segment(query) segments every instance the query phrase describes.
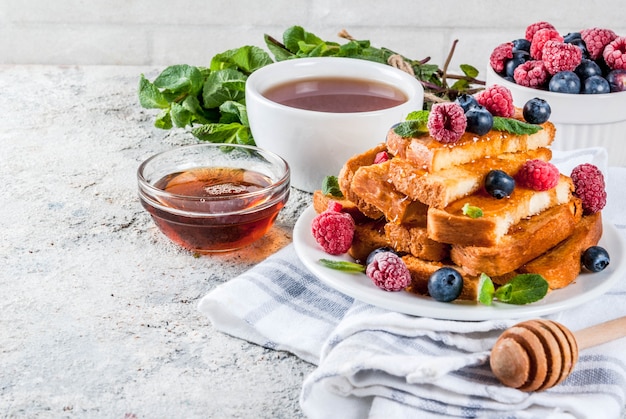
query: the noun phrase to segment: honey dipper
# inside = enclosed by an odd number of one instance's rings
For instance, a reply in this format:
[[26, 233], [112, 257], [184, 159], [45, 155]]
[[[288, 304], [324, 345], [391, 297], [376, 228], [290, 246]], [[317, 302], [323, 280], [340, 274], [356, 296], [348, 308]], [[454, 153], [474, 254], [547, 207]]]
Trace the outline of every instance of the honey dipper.
[[524, 391], [541, 391], [552, 387], [563, 381], [572, 371], [578, 359], [578, 351], [598, 345], [626, 336], [626, 316], [617, 319], [587, 328], [573, 333], [564, 326], [556, 322], [542, 319], [532, 320], [519, 323], [504, 331], [495, 344], [491, 351], [490, 364], [492, 371], [502, 384]]

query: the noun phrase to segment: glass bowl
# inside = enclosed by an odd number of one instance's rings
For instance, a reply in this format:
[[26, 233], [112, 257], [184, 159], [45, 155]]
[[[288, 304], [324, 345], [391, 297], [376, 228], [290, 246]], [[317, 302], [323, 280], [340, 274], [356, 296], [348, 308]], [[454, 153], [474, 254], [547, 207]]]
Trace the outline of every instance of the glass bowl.
[[140, 203], [149, 213], [160, 230], [173, 242], [191, 251], [201, 253], [221, 252], [233, 250], [249, 245], [263, 236], [272, 226], [279, 212], [288, 201], [290, 186], [290, 168], [283, 158], [271, 152], [253, 146], [206, 143], [181, 147], [154, 155], [139, 165], [137, 173]]

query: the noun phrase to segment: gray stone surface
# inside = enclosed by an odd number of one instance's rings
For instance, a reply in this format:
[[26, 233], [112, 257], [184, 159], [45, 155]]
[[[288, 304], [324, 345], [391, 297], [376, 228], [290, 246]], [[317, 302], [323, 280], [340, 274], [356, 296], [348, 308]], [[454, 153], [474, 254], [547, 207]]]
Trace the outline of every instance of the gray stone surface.
[[290, 241], [293, 224], [302, 210], [310, 203], [310, 195], [294, 190], [275, 227], [264, 239], [244, 251], [198, 258], [173, 246], [161, 235], [137, 200], [135, 171], [142, 160], [159, 151], [197, 141], [183, 130], [163, 131], [153, 128], [154, 113], [140, 108], [136, 95], [139, 73], [153, 79], [161, 68], [115, 67], [0, 66], [0, 182], [2, 193], [0, 217], [0, 417], [71, 417], [142, 418], [247, 417], [301, 418], [298, 401], [302, 380], [314, 367], [289, 354], [271, 351], [216, 332], [196, 307], [200, 298], [218, 285], [236, 276]]

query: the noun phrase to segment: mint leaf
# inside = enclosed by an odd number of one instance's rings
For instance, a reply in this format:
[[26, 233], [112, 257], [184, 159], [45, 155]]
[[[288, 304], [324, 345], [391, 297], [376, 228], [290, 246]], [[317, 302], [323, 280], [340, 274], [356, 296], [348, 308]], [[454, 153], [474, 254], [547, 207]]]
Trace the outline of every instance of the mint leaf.
[[191, 124], [192, 116], [191, 112], [182, 105], [175, 102], [171, 104], [171, 109], [170, 113], [172, 122], [174, 126], [181, 128]]
[[320, 259], [319, 262], [326, 267], [336, 270], [346, 272], [361, 273], [365, 272], [366, 268], [365, 266], [357, 263], [345, 261], [341, 261], [325, 259]]
[[249, 128], [239, 123], [220, 124], [218, 123], [209, 123], [192, 129], [192, 134], [201, 141], [206, 141], [216, 143], [239, 144], [244, 144], [253, 145], [253, 139]]
[[474, 219], [479, 218], [483, 216], [483, 212], [481, 208], [474, 206], [473, 206], [468, 203], [467, 203], [462, 207], [462, 211], [463, 215], [466, 215]]
[[479, 74], [479, 70], [474, 67], [470, 65], [466, 64], [461, 64], [459, 67], [464, 74], [469, 77], [474, 78], [476, 78]]
[[158, 128], [166, 130], [171, 129], [173, 126], [169, 107], [168, 109], [164, 109], [156, 116], [154, 125]]
[[230, 101], [225, 101], [219, 108], [221, 115], [220, 123], [227, 123], [238, 122], [245, 126], [249, 126], [246, 107], [244, 104], [238, 102]]
[[493, 118], [493, 129], [499, 131], [503, 131], [518, 135], [530, 135], [535, 133], [543, 129], [540, 125], [532, 124], [514, 119], [515, 118], [507, 118], [495, 116]]
[[210, 70], [215, 71], [227, 68], [233, 68], [247, 75], [251, 74], [252, 72], [274, 62], [271, 58], [265, 51], [258, 47], [254, 46], [244, 46], [236, 49], [232, 49], [216, 55], [211, 59]]
[[154, 85], [160, 89], [179, 94], [183, 93], [195, 95], [202, 89], [203, 79], [202, 74], [198, 68], [190, 65], [182, 64], [170, 66], [163, 70], [154, 81]]
[[420, 110], [418, 111], [414, 111], [408, 114], [405, 121], [398, 124], [394, 127], [394, 132], [404, 138], [408, 138], [417, 137], [429, 134], [427, 126], [429, 111]]
[[283, 36], [283, 43], [288, 50], [296, 54], [301, 50], [301, 46], [312, 46], [311, 49], [320, 44], [324, 43], [324, 41], [312, 33], [305, 31], [303, 27], [299, 26], [293, 26], [284, 31]]
[[343, 198], [344, 196], [339, 186], [338, 180], [336, 176], [326, 176], [323, 180], [321, 192], [325, 195], [331, 196], [339, 198]]
[[164, 109], [169, 108], [169, 103], [159, 89], [152, 83], [141, 73], [140, 80], [138, 90], [139, 102], [142, 107], [148, 109]]
[[495, 292], [495, 288], [493, 283], [490, 277], [482, 272], [479, 278], [478, 291], [478, 301], [485, 305], [491, 305], [494, 297]]
[[522, 305], [527, 304], [541, 300], [548, 293], [548, 283], [541, 275], [535, 274], [519, 274], [507, 283], [496, 290], [495, 294], [495, 298], [502, 302], [512, 304]]
[[[241, 83], [245, 84], [246, 77], [243, 73], [231, 68], [211, 72], [205, 81], [202, 93], [203, 102], [205, 108], [217, 108], [225, 102], [230, 100], [240, 102], [245, 101], [245, 95], [242, 88], [240, 90]], [[236, 85], [235, 89], [231, 88]]]

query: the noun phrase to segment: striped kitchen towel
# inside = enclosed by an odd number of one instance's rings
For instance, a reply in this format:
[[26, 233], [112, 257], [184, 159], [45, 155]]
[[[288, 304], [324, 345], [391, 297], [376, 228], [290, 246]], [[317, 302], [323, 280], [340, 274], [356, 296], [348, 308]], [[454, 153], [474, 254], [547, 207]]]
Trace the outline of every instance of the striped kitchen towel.
[[[326, 286], [305, 269], [291, 244], [238, 277], [216, 288], [201, 300], [199, 308], [210, 320], [216, 329], [236, 337], [273, 349], [288, 351], [318, 366], [304, 381], [301, 396], [301, 407], [309, 418], [440, 418], [445, 417], [532, 418], [621, 418], [626, 402], [626, 342], [621, 339], [582, 351], [573, 373], [561, 384], [544, 392], [526, 393], [500, 385], [488, 368], [489, 350], [502, 331], [521, 320], [497, 320], [473, 322], [450, 321], [411, 316], [393, 312], [356, 301]], [[626, 277], [605, 294], [582, 305], [546, 317], [560, 322], [574, 331], [626, 314]], [[626, 235], [626, 194], [619, 182], [626, 174], [626, 168], [610, 169], [609, 193], [611, 197], [606, 213], [618, 227], [621, 236]]]

